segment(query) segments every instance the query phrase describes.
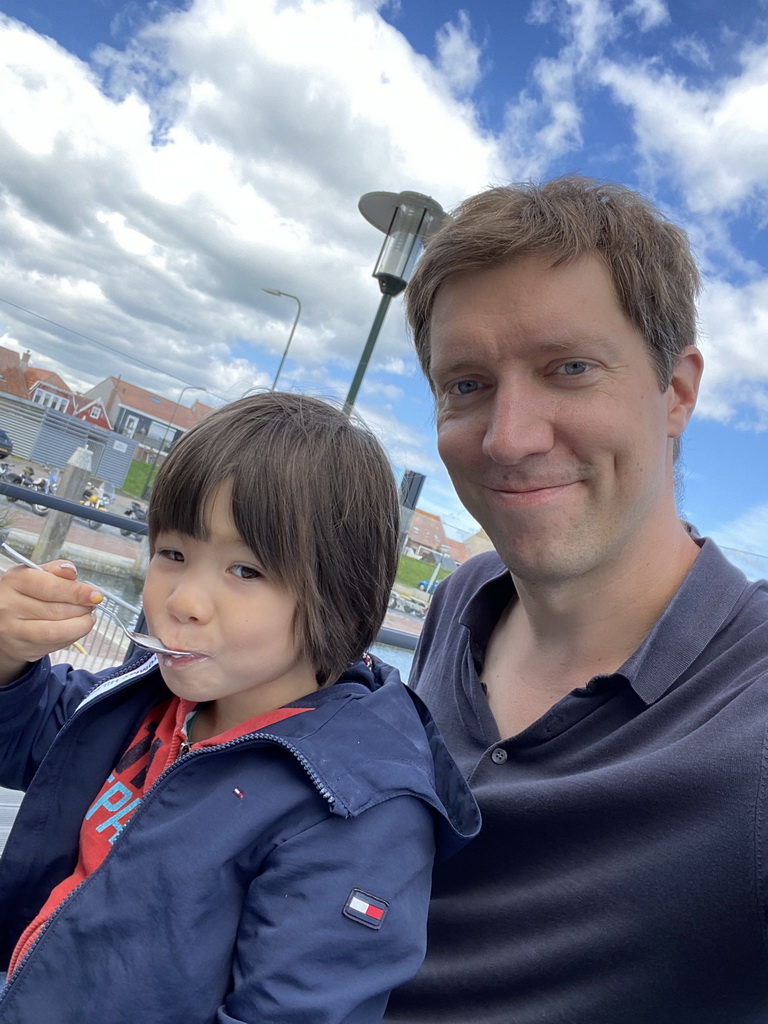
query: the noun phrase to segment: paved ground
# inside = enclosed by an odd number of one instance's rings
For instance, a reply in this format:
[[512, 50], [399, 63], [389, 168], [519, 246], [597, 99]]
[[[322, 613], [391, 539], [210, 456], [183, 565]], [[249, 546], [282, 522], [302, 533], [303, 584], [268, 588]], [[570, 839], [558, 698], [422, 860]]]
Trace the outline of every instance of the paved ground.
[[[103, 525], [97, 530], [90, 529], [83, 520], [73, 519], [67, 535], [68, 542], [91, 548], [97, 551], [118, 555], [131, 559], [135, 559], [139, 546], [136, 540], [122, 536], [117, 528]], [[23, 502], [7, 503], [6, 499], [0, 497], [0, 509], [8, 509], [11, 529], [38, 536], [46, 521], [46, 517], [37, 516]], [[119, 514], [121, 510], [120, 504], [109, 509]]]

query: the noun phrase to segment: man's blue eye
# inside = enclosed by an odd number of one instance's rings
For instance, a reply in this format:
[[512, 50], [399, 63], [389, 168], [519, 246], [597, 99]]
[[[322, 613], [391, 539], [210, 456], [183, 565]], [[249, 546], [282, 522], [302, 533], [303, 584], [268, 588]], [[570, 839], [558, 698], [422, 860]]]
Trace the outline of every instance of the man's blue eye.
[[455, 391], [459, 394], [469, 394], [478, 388], [478, 382], [473, 380], [465, 380], [458, 382], [455, 386]]
[[587, 368], [587, 363], [580, 361], [572, 361], [567, 363], [563, 364], [562, 368], [566, 375], [579, 375], [585, 372]]

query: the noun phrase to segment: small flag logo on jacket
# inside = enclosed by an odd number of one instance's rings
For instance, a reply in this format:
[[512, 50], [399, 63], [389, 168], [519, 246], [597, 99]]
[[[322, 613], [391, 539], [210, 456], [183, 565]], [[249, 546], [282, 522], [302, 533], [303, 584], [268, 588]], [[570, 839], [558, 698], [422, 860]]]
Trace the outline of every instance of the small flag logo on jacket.
[[349, 918], [374, 929], [379, 929], [387, 912], [389, 904], [385, 901], [359, 889], [353, 889], [350, 894], [343, 909], [343, 914]]

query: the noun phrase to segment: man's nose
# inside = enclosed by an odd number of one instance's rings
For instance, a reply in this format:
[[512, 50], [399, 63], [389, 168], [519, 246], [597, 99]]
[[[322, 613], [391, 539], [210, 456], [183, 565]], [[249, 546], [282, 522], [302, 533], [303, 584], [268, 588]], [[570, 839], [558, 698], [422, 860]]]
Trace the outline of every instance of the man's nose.
[[498, 386], [489, 407], [483, 444], [483, 453], [497, 464], [514, 465], [531, 456], [549, 453], [554, 445], [556, 408], [549, 396], [543, 395], [534, 383], [518, 383]]

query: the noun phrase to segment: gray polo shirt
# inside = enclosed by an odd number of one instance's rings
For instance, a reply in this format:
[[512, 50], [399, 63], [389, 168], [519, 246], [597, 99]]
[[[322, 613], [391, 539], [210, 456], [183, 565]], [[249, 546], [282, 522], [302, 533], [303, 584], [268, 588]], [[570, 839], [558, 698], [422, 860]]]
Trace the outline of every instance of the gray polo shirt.
[[392, 995], [386, 1020], [405, 1024], [755, 1024], [768, 1022], [768, 749], [768, 583], [752, 584], [707, 540], [698, 559], [647, 639], [615, 675], [596, 677], [566, 696], [531, 726], [512, 738], [501, 739], [478, 680], [489, 635], [514, 592], [509, 575], [494, 553], [473, 558], [438, 588], [414, 663], [411, 682], [430, 707], [452, 751], [472, 785], [483, 814], [483, 831], [464, 851], [436, 869], [426, 962], [415, 980]]

